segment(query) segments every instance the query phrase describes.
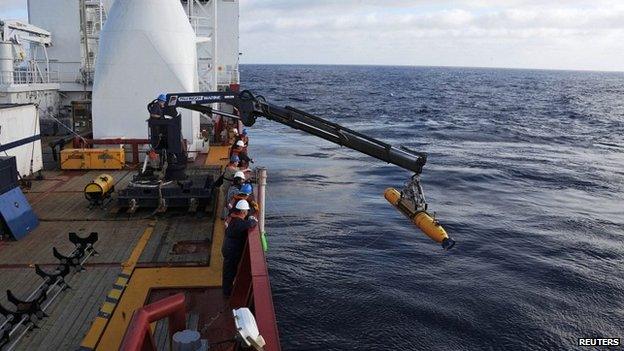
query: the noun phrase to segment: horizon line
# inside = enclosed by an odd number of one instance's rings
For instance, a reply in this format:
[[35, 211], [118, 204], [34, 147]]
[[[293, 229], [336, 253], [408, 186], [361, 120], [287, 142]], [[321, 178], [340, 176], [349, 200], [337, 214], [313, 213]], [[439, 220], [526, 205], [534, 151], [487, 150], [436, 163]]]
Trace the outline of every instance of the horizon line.
[[345, 66], [378, 67], [405, 67], [428, 68], [458, 68], [481, 69], [521, 70], [548, 71], [588, 72], [601, 73], [624, 73], [624, 69], [620, 70], [615, 69], [611, 70], [603, 69], [588, 69], [578, 68], [574, 69], [568, 68], [541, 68], [519, 67], [486, 66], [472, 66], [450, 65], [425, 65], [397, 64], [373, 64], [351, 63], [281, 63], [253, 62], [245, 62], [238, 65], [270, 65], [277, 66], [281, 65], [286, 66]]

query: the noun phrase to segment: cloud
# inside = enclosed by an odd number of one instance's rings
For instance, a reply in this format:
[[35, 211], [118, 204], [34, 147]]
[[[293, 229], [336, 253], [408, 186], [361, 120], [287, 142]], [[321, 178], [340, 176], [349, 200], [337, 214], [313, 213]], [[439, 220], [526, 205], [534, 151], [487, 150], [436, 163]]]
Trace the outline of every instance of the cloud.
[[27, 19], [27, 0], [0, 0], [0, 19]]
[[25, 8], [26, 6], [26, 0], [2, 0], [2, 4], [0, 5], [0, 9], [4, 11], [8, 11]]
[[[411, 1], [395, 0], [375, 1], [371, 0], [313, 1], [287, 0], [242, 0], [241, 5], [241, 43], [244, 62], [317, 63], [421, 64], [432, 65], [436, 64], [547, 68], [624, 70], [624, 2], [607, 0], [552, 0], [548, 2], [533, 0], [515, 0], [505, 1], [483, 0]], [[335, 47], [349, 49], [339, 51]]]
[[[243, 63], [339, 63], [478, 66], [618, 70], [624, 70], [624, 0], [347, 0], [239, 0], [241, 8], [240, 37]], [[26, 0], [0, 0], [0, 18], [26, 18]]]
[[258, 18], [244, 17], [240, 24], [243, 32], [273, 31], [288, 30], [317, 30], [321, 31], [344, 30], [366, 30], [370, 31], [416, 29], [477, 29], [498, 31], [503, 30], [513, 31], [519, 29], [576, 29], [584, 31], [593, 31], [615, 29], [624, 29], [624, 7], [616, 10], [609, 10], [600, 8], [594, 9], [521, 9], [515, 8], [477, 13], [462, 9], [447, 9], [430, 12], [415, 12], [397, 13], [379, 12], [357, 13], [344, 13], [327, 16], [274, 16], [268, 17], [262, 16]]

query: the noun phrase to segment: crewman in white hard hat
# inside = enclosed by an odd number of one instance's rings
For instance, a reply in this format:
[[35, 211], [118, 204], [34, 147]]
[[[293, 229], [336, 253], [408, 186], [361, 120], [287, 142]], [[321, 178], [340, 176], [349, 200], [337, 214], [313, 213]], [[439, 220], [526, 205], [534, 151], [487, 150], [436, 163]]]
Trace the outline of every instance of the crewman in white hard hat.
[[227, 205], [235, 195], [239, 193], [242, 185], [244, 184], [247, 177], [244, 172], [239, 170], [240, 171], [236, 171], [232, 180], [229, 187], [227, 187], [227, 191], [224, 192], [225, 196], [225, 204], [226, 204], [222, 210], [221, 217], [222, 219], [226, 219], [229, 213], [229, 209]]
[[246, 200], [240, 200], [236, 205], [225, 233], [225, 237], [222, 249], [222, 253], [224, 260], [223, 264], [222, 285], [224, 295], [229, 297], [232, 291], [232, 285], [236, 275], [239, 262], [242, 256], [247, 237], [248, 231], [257, 225], [257, 221], [255, 217], [251, 216], [247, 217], [250, 206]]
[[232, 143], [236, 141], [234, 140], [237, 140], [239, 135], [238, 128], [234, 128], [236, 127], [230, 129], [228, 134], [228, 138], [231, 144]]
[[236, 138], [235, 144], [237, 141], [242, 140], [245, 146], [248, 147], [249, 145], [249, 138], [248, 134], [247, 129], [243, 129]]
[[231, 152], [231, 156], [235, 155], [239, 157], [240, 161], [239, 167], [243, 169], [249, 167], [249, 163], [253, 163], [253, 159], [252, 159], [248, 156], [246, 144], [242, 140], [238, 140], [232, 147]]

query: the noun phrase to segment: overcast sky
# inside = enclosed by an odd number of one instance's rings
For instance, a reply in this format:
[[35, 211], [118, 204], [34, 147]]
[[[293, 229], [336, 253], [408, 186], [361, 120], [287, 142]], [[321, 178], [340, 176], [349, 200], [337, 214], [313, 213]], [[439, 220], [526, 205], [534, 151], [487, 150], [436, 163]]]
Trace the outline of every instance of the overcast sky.
[[[624, 0], [416, 0], [241, 0], [241, 47], [243, 63], [300, 63], [345, 64], [423, 65], [613, 70], [624, 71]], [[26, 18], [25, 0], [0, 0], [0, 18]]]

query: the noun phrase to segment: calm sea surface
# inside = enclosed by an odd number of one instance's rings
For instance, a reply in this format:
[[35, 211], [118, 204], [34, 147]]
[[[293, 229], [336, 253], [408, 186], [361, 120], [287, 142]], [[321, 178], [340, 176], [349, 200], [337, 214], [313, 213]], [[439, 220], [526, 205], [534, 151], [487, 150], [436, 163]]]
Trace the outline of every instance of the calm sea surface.
[[244, 65], [241, 69], [242, 86], [266, 97], [270, 102], [297, 107], [387, 142], [427, 152], [430, 156], [422, 177], [430, 208], [458, 244], [448, 253], [427, 238], [382, 198], [385, 187], [399, 187], [410, 177], [410, 172], [262, 119], [250, 130], [253, 155], [259, 164], [269, 167], [268, 210], [269, 264], [280, 335], [285, 350], [544, 350], [575, 349], [578, 337], [624, 337], [624, 73], [405, 67], [292, 66]]

